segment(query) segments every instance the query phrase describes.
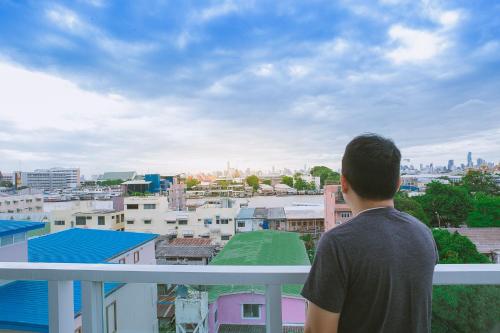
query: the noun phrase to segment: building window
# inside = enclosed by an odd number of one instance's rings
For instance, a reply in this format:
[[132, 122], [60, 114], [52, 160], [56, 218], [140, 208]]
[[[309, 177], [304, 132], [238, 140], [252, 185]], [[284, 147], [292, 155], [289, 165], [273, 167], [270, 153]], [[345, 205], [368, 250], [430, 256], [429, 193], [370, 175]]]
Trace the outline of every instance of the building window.
[[77, 226], [78, 225], [86, 225], [86, 217], [84, 216], [77, 216], [75, 220]]
[[117, 332], [117, 328], [116, 307], [116, 302], [114, 301], [106, 307], [106, 313], [107, 333], [115, 333]]
[[144, 209], [156, 209], [156, 204], [144, 204]]
[[26, 233], [22, 232], [23, 233], [17, 233], [13, 235], [13, 242], [16, 243], [21, 242], [26, 240]]
[[191, 235], [184, 235], [184, 238], [193, 238], [193, 237], [192, 233]]
[[8, 235], [0, 238], [0, 246], [5, 246], [13, 244], [13, 235]]
[[215, 324], [217, 324], [218, 318], [218, 312], [216, 308], [214, 315], [214, 320]]
[[166, 220], [166, 223], [169, 224], [176, 224], [176, 220]]
[[204, 220], [204, 224], [212, 224], [212, 219], [207, 219], [209, 218], [205, 219]]
[[144, 220], [144, 224], [151, 224], [152, 220], [150, 219], [146, 219], [148, 220]]
[[222, 218], [220, 221], [221, 224], [226, 224], [226, 226], [229, 222], [229, 219], [225, 218]]
[[137, 210], [138, 208], [138, 204], [127, 204], [126, 206], [127, 210]]
[[139, 262], [140, 258], [140, 256], [139, 251], [135, 251], [134, 254], [134, 263], [135, 263]]
[[127, 224], [134, 224], [134, 220], [127, 220]]
[[179, 219], [178, 222], [179, 225], [186, 225], [188, 224], [188, 220], [186, 219]]
[[237, 225], [238, 228], [244, 228], [245, 226], [245, 222], [238, 222]]
[[243, 304], [242, 307], [242, 318], [245, 319], [260, 319], [261, 315], [260, 310], [260, 304]]
[[57, 226], [65, 225], [65, 221], [63, 220], [55, 220], [54, 223], [54, 225], [59, 225]]
[[351, 216], [351, 212], [341, 212], [341, 214], [340, 214], [342, 218], [349, 218]]
[[216, 224], [220, 224], [220, 216], [216, 216]]
[[211, 237], [207, 234], [202, 234], [204, 235], [200, 235], [200, 238], [208, 239]]
[[221, 238], [221, 240], [229, 240], [231, 236], [229, 235], [222, 235]]
[[120, 258], [122, 259], [119, 259], [118, 263], [121, 264], [125, 264], [125, 258]]
[[105, 225], [105, 216], [98, 216], [98, 225]]

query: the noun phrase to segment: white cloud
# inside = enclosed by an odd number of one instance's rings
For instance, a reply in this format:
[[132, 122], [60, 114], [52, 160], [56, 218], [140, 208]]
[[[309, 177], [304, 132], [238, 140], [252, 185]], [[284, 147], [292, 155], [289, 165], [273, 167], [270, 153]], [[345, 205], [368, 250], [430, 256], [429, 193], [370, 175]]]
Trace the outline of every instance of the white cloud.
[[66, 8], [58, 6], [54, 7], [46, 11], [46, 15], [48, 19], [62, 29], [67, 31], [79, 34], [84, 33], [88, 28], [87, 26], [80, 18], [76, 13]]
[[272, 75], [274, 73], [275, 69], [273, 64], [268, 64], [270, 63], [266, 64], [262, 64], [256, 67], [253, 71], [254, 74], [258, 76], [264, 77], [268, 77]]
[[407, 28], [401, 25], [393, 25], [389, 31], [390, 40], [397, 45], [397, 47], [387, 52], [386, 56], [397, 64], [409, 62], [410, 63], [416, 63], [432, 59], [438, 55], [448, 47], [448, 41], [439, 33], [430, 31]]
[[220, 17], [239, 11], [241, 7], [233, 1], [223, 1], [221, 2], [217, 2], [217, 4], [213, 6], [204, 9], [196, 15], [197, 19], [201, 20], [203, 22], [207, 22]]

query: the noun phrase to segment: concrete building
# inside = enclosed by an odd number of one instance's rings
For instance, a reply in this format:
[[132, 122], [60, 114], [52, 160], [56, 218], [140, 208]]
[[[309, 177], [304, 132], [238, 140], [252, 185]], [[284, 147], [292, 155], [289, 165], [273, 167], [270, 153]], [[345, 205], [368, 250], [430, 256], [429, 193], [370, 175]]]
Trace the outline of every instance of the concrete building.
[[193, 211], [174, 211], [169, 209], [168, 197], [159, 196], [151, 196], [147, 197], [129, 197], [125, 198], [125, 230], [156, 233], [162, 235], [167, 235], [173, 238], [209, 238], [217, 245], [223, 245], [235, 234], [235, 221], [239, 208], [232, 204], [228, 204], [227, 200], [222, 199], [216, 200], [210, 200], [206, 203], [198, 207]]
[[324, 185], [324, 226], [325, 232], [336, 226], [347, 221], [352, 217], [352, 211], [349, 206], [345, 202], [341, 190], [340, 185]]
[[[28, 251], [27, 232], [32, 230], [44, 228], [44, 224], [37, 222], [28, 222], [4, 220], [0, 220], [0, 262], [28, 262]], [[6, 283], [0, 280], [0, 286]]]
[[0, 193], [0, 213], [13, 214], [23, 214], [38, 213], [43, 212], [43, 194], [40, 192], [28, 190], [22, 190], [15, 193]]
[[104, 172], [104, 174], [98, 177], [97, 181], [114, 180], [118, 180], [127, 181], [135, 179], [136, 175], [138, 174], [134, 171], [127, 171], [123, 172]]
[[95, 209], [79, 210], [78, 208], [73, 210], [55, 211], [51, 212], [50, 217], [51, 231], [55, 232], [72, 228], [96, 229], [107, 230], [115, 230], [124, 231], [124, 224], [125, 216], [124, 211], [119, 211], [112, 209]]
[[[155, 264], [154, 249], [154, 240], [157, 235], [98, 230], [75, 229], [77, 228], [43, 236], [28, 240], [28, 252], [27, 261], [32, 262], [51, 262], [82, 263]], [[105, 332], [158, 332], [158, 326], [156, 314], [156, 285], [151, 283], [125, 284], [113, 283], [104, 283], [104, 304]], [[48, 332], [48, 292], [47, 281], [10, 281], [0, 287], [0, 330], [10, 332]], [[81, 281], [74, 281], [74, 332], [81, 332], [82, 319], [81, 314]], [[17, 227], [25, 223], [17, 221], [12, 223]], [[0, 226], [5, 222], [0, 221]]]
[[[298, 234], [268, 230], [237, 234], [212, 261], [209, 265], [311, 265], [303, 243], [300, 239]], [[265, 332], [266, 310], [266, 304], [263, 285], [231, 285], [229, 286], [213, 286], [208, 288], [208, 300], [209, 304], [208, 319], [209, 333], [222, 332], [232, 333], [241, 332]], [[282, 313], [284, 332], [303, 332], [306, 307], [305, 301], [300, 295], [301, 285], [284, 285], [282, 292]], [[202, 299], [199, 304], [203, 304]]]
[[241, 208], [236, 218], [236, 232], [245, 232], [269, 229], [274, 230], [280, 230], [284, 231], [287, 230], [285, 211], [284, 211], [283, 207], [268, 208], [261, 207], [257, 208]]
[[39, 169], [32, 172], [20, 172], [21, 183], [20, 185], [32, 188], [52, 191], [58, 189], [76, 188], [80, 186], [80, 168], [52, 168], [50, 169]]

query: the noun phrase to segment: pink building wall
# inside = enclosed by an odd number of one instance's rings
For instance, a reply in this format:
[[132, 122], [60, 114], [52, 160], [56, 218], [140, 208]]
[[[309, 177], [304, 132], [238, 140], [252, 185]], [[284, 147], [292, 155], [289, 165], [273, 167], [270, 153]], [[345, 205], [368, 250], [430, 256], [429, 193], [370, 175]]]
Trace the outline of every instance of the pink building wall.
[[[259, 325], [265, 325], [266, 319], [266, 313], [265, 296], [261, 294], [247, 293], [233, 294], [220, 296], [217, 301], [209, 305], [209, 333], [216, 333], [219, 325], [224, 324]], [[304, 325], [305, 321], [306, 306], [304, 298], [282, 296], [282, 320], [284, 325]], [[258, 319], [242, 319], [242, 304], [261, 304], [261, 317]], [[217, 311], [217, 324], [214, 322], [216, 309]]]
[[27, 262], [28, 258], [28, 250], [27, 241], [24, 241], [5, 246], [0, 247], [0, 262]]
[[324, 211], [325, 215], [324, 219], [325, 227], [325, 231], [329, 230], [351, 218], [349, 217], [343, 217], [341, 213], [350, 213], [352, 216], [352, 211], [346, 203], [342, 203], [338, 202], [337, 194], [340, 190], [340, 185], [324, 185]]

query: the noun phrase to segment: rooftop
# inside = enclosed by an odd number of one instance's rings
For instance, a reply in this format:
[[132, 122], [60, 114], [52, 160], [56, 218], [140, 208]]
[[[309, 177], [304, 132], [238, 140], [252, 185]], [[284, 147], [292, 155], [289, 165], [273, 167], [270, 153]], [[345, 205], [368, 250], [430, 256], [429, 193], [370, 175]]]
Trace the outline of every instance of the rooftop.
[[[310, 265], [304, 244], [297, 233], [268, 230], [263, 230], [236, 234], [226, 245], [218, 255], [213, 259], [209, 265], [236, 265], [265, 266], [269, 265], [282, 266], [295, 266]], [[253, 292], [256, 293], [264, 293], [264, 287], [260, 285], [225, 285], [221, 286], [214, 286], [209, 288], [209, 301], [213, 303], [219, 296], [227, 294]], [[300, 297], [301, 285], [283, 285], [283, 294], [293, 296]]]
[[40, 229], [45, 227], [45, 223], [35, 222], [25, 222], [10, 220], [0, 220], [0, 236], [5, 236], [28, 231], [36, 229]]
[[[116, 256], [155, 238], [157, 235], [150, 234], [88, 229], [71, 229], [28, 240], [28, 254], [30, 262], [94, 263], [103, 263]], [[15, 281], [0, 287], [0, 329], [28, 330], [42, 332], [47, 332], [48, 318], [48, 281]], [[74, 312], [79, 313], [81, 306], [81, 290], [80, 281], [74, 281]], [[122, 285], [115, 283], [106, 283], [104, 287], [106, 295]]]
[[324, 219], [324, 206], [289, 206], [284, 208], [285, 214], [287, 219]]
[[123, 172], [105, 172], [100, 178], [99, 176], [99, 180], [128, 180], [132, 179], [136, 176], [136, 172], [134, 171], [127, 171]]
[[493, 228], [447, 228], [448, 231], [452, 233], [456, 231], [461, 235], [465, 236], [471, 240], [476, 246], [478, 252], [483, 253], [490, 253], [493, 251], [500, 251], [500, 228], [491, 227]]

